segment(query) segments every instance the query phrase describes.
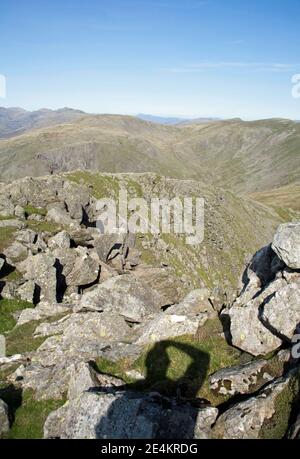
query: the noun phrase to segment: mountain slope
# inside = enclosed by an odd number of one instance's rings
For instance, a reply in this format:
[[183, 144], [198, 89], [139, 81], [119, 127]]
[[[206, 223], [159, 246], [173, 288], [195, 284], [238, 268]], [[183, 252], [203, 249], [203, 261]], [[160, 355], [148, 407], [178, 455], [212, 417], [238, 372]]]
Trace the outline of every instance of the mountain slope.
[[99, 115], [97, 116], [86, 116], [67, 124], [30, 131], [25, 134], [9, 139], [0, 139], [0, 173], [3, 180], [26, 176], [63, 172], [78, 169], [88, 169], [104, 172], [153, 172], [177, 178], [191, 178], [232, 190], [240, 194], [263, 192], [287, 185], [300, 184], [300, 124], [287, 120], [267, 120], [252, 122], [245, 122], [241, 120], [221, 121], [207, 124], [178, 126], [166, 126], [143, 121], [135, 117], [111, 115]]

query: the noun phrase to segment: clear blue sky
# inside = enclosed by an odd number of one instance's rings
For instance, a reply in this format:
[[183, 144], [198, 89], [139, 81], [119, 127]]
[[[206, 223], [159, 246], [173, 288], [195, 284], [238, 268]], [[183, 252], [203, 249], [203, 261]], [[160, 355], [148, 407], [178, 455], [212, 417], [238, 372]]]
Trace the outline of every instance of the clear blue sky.
[[44, 107], [55, 108], [66, 106], [82, 109], [89, 112], [134, 114], [140, 112], [164, 115], [239, 117], [248, 118], [287, 117], [300, 119], [300, 99], [292, 99], [291, 92], [293, 74], [300, 73], [300, 0], [66, 0], [0, 0], [0, 73], [7, 77], [7, 99], [0, 99], [1, 106], [21, 106], [28, 109]]

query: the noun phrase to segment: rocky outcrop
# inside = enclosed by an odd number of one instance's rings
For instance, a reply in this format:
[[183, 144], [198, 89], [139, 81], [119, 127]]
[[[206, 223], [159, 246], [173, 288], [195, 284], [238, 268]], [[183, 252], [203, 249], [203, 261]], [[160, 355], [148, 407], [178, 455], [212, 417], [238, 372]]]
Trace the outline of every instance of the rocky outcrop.
[[[283, 258], [287, 261], [293, 258], [297, 252], [296, 236], [298, 224], [280, 226], [275, 236], [272, 248], [277, 247], [276, 253], [284, 255], [281, 262], [275, 252], [269, 247], [265, 248], [256, 255], [244, 276], [245, 284], [240, 295], [229, 309], [223, 312], [224, 316], [228, 316], [231, 324], [230, 329], [232, 343], [241, 349], [255, 356], [267, 354], [277, 349], [285, 342], [290, 342], [297, 329], [300, 319], [300, 270], [292, 270], [283, 263]], [[284, 247], [281, 252], [278, 247]]]

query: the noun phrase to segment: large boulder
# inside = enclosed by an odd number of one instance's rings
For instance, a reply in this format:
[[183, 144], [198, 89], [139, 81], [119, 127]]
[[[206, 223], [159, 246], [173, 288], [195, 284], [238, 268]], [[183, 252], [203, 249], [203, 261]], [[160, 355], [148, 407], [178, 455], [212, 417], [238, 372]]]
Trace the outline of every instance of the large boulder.
[[204, 289], [199, 289], [191, 291], [182, 301], [178, 304], [173, 305], [167, 309], [167, 314], [193, 314], [208, 313], [212, 315], [216, 315], [216, 314], [210, 301], [209, 302], [210, 293], [207, 289], [203, 288]]
[[289, 223], [281, 225], [278, 229], [274, 237], [272, 247], [274, 251], [278, 256], [289, 268], [296, 269], [300, 269], [300, 221], [295, 223]]
[[70, 236], [66, 231], [61, 231], [54, 236], [48, 240], [48, 247], [52, 250], [54, 250], [58, 248], [61, 249], [69, 249], [71, 245], [71, 241]]
[[175, 400], [163, 397], [158, 394], [149, 395], [128, 391], [122, 391], [115, 388], [105, 388], [95, 392], [85, 392], [56, 411], [52, 412], [47, 418], [44, 428], [44, 438], [81, 439], [175, 439], [210, 438], [211, 425], [215, 422], [218, 412], [217, 408], [210, 408], [198, 409], [187, 403], [179, 403]]
[[262, 318], [267, 326], [276, 333], [289, 341], [293, 337], [300, 322], [300, 282], [297, 283], [292, 283], [285, 286], [275, 293], [273, 297], [265, 304], [263, 309]]
[[28, 249], [22, 243], [15, 241], [7, 248], [3, 252], [6, 257], [8, 263], [12, 265], [14, 265], [17, 263], [26, 259], [28, 255]]
[[66, 284], [69, 286], [83, 286], [88, 285], [94, 283], [98, 279], [100, 271], [100, 264], [99, 259], [96, 253], [90, 252], [86, 248], [80, 247], [75, 249], [76, 257], [74, 265], [72, 269], [66, 276]]
[[172, 314], [167, 311], [152, 318], [152, 320], [148, 321], [137, 330], [139, 336], [136, 341], [136, 344], [143, 345], [154, 343], [176, 337], [187, 335], [196, 335], [198, 329], [206, 323], [210, 316], [206, 313], [202, 313], [195, 315], [182, 315]]
[[23, 275], [25, 279], [29, 281], [33, 281], [37, 285], [40, 290], [40, 300], [47, 301], [51, 303], [55, 303], [57, 298], [57, 280], [56, 259], [51, 254], [40, 253], [29, 257], [25, 260], [17, 264], [17, 268]]
[[47, 221], [50, 221], [60, 225], [70, 225], [76, 221], [74, 219], [73, 221], [67, 211], [63, 205], [58, 203], [59, 204], [52, 204], [49, 209], [46, 217]]
[[163, 298], [155, 291], [130, 275], [123, 275], [110, 278], [91, 291], [84, 294], [80, 303], [75, 309], [77, 311], [92, 310], [116, 312], [130, 320], [136, 322], [140, 322], [148, 315], [159, 312], [164, 303]]
[[230, 328], [232, 343], [235, 346], [255, 356], [265, 355], [275, 350], [281, 346], [282, 340], [276, 336], [264, 326], [259, 317], [259, 307], [256, 300], [252, 300], [244, 307], [235, 306], [230, 309], [228, 314], [230, 318]]

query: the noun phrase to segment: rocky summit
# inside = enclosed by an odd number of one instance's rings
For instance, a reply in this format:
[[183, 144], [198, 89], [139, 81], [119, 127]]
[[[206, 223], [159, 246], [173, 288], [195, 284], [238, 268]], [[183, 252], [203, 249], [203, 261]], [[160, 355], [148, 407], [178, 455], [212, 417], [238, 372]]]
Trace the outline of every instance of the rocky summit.
[[[32, 178], [28, 177], [0, 185], [0, 332], [5, 339], [5, 352], [0, 357], [0, 435], [5, 438], [122, 439], [299, 438], [300, 356], [298, 341], [300, 318], [300, 225], [297, 219], [288, 223], [289, 213], [282, 214], [248, 198], [197, 181], [166, 178], [153, 173], [133, 174], [102, 174], [79, 170], [71, 172]], [[205, 200], [205, 238], [199, 246], [189, 246], [180, 234], [145, 234], [141, 233], [103, 234], [96, 228], [98, 198], [116, 197], [124, 189], [134, 198], [202, 196]]]

